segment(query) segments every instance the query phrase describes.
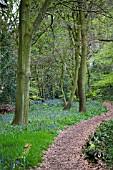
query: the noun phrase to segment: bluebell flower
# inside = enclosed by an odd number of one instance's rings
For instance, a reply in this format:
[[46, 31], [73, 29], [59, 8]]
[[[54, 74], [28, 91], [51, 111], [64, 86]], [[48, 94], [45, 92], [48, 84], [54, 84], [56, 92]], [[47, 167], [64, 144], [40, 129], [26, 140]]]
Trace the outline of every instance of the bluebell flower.
[[13, 119], [9, 117], [7, 120], [9, 122]]
[[21, 164], [21, 160], [20, 159], [16, 159], [15, 163], [17, 164], [15, 165]]
[[5, 158], [1, 160], [2, 165], [5, 165], [8, 160], [8, 158]]
[[53, 125], [51, 125], [50, 128], [55, 129], [57, 129], [57, 126]]

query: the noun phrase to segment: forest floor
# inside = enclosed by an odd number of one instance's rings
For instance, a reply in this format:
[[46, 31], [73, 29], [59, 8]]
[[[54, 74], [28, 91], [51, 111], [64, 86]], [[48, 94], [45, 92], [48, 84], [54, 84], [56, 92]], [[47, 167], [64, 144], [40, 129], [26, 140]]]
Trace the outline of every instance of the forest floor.
[[44, 152], [44, 154], [43, 158], [45, 161], [41, 163], [41, 167], [37, 168], [34, 169], [37, 170], [108, 170], [108, 168], [106, 168], [106, 165], [102, 163], [97, 164], [96, 166], [89, 164], [87, 160], [84, 159], [84, 155], [82, 152], [82, 150], [85, 144], [89, 137], [95, 130], [98, 126], [104, 122], [109, 120], [113, 118], [113, 107], [109, 101], [106, 101], [102, 104], [108, 108], [108, 112], [103, 114], [99, 116], [97, 116], [88, 120], [83, 120], [75, 125], [76, 126], [71, 126], [67, 128], [67, 129], [60, 132], [59, 136], [55, 138], [53, 146], [52, 144], [48, 150], [49, 151]]

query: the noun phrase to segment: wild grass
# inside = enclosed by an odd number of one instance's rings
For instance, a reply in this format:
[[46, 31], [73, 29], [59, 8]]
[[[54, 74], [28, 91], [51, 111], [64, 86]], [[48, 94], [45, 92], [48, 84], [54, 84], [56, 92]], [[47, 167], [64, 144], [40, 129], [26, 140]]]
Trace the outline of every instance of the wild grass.
[[28, 130], [23, 126], [12, 126], [11, 123], [13, 118], [13, 114], [1, 115], [0, 120], [0, 169], [4, 170], [8, 170], [12, 169], [19, 170], [19, 169], [23, 170], [30, 167], [38, 166], [42, 161], [43, 150], [47, 150], [47, 149], [53, 142], [54, 137], [59, 134], [59, 131], [71, 125], [76, 125], [76, 123], [82, 120], [89, 119], [106, 111], [105, 107], [103, 107], [101, 101], [88, 101], [87, 104], [87, 112], [85, 113], [78, 113], [78, 103], [72, 105], [74, 106], [69, 110], [63, 110], [62, 104], [61, 101], [57, 100], [51, 100], [44, 103], [40, 103], [36, 102], [31, 104], [29, 118]]

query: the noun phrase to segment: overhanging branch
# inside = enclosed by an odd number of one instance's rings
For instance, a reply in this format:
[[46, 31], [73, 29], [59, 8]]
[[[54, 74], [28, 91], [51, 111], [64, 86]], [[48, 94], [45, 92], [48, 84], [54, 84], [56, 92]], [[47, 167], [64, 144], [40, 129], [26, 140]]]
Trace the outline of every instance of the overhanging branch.
[[39, 26], [42, 21], [44, 17], [46, 12], [47, 12], [48, 8], [50, 5], [52, 1], [53, 0], [45, 0], [45, 1], [42, 6], [42, 7], [39, 12], [34, 22], [33, 22], [31, 34], [33, 35], [34, 32], [38, 30], [36, 29], [40, 27]]
[[32, 43], [32, 45], [36, 44], [36, 43], [41, 36], [49, 29], [47, 28], [51, 28], [53, 24], [53, 15], [52, 14], [47, 12], [46, 14], [51, 16], [51, 21], [49, 25], [41, 32], [36, 34], [36, 35], [34, 36], [38, 38]]
[[113, 39], [98, 39], [99, 41], [106, 42], [113, 42]]

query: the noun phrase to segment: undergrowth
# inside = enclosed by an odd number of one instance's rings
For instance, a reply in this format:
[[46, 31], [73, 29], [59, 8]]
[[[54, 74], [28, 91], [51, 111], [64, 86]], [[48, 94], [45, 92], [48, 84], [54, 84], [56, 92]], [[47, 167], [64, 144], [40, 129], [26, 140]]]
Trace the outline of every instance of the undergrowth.
[[39, 166], [39, 164], [43, 161], [42, 157], [43, 153], [43, 151], [47, 149], [53, 142], [54, 137], [59, 134], [59, 131], [65, 128], [70, 125], [76, 125], [76, 123], [82, 120], [84, 120], [89, 119], [106, 111], [105, 107], [101, 107], [101, 102], [93, 101], [88, 101], [87, 104], [87, 112], [83, 114], [84, 113], [78, 113], [78, 105], [77, 103], [73, 105], [73, 107], [69, 110], [63, 110], [62, 105], [62, 103], [58, 100], [53, 100], [43, 103], [32, 103], [31, 107], [30, 108], [29, 120], [28, 129], [27, 129], [23, 126], [12, 126], [11, 123], [13, 118], [13, 114], [1, 115], [0, 120], [0, 169], [5, 170], [23, 170], [30, 167]]
[[109, 168], [113, 168], [113, 119], [109, 121], [104, 123], [96, 129], [96, 130], [90, 137], [87, 143], [86, 142], [86, 146], [84, 150], [85, 156], [86, 158], [89, 162], [98, 163], [99, 159], [100, 160], [104, 163], [106, 163]]

